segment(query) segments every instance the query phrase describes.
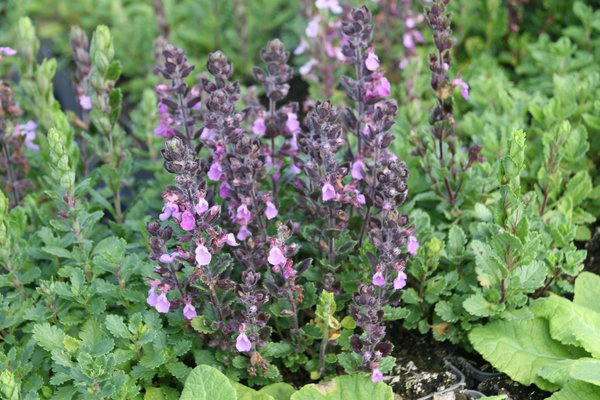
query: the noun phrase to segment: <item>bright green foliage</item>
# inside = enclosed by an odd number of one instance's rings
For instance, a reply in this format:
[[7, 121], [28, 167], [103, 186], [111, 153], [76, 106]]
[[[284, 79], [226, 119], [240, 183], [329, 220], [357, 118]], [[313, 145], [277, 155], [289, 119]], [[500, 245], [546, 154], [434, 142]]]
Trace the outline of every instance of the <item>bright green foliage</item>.
[[208, 366], [201, 365], [195, 368], [186, 379], [184, 388], [181, 396], [181, 400], [208, 400], [212, 399], [235, 400], [238, 398], [236, 391], [226, 376], [216, 369]]
[[391, 388], [383, 383], [373, 384], [367, 376], [357, 375], [352, 375], [348, 376], [342, 376], [335, 378], [331, 381], [319, 384], [311, 384], [302, 388], [291, 397], [291, 400], [354, 400], [371, 399], [392, 400], [394, 396]]
[[534, 383], [542, 389], [551, 390], [562, 388], [552, 399], [562, 399], [574, 390], [580, 390], [592, 399], [600, 398], [600, 344], [598, 332], [600, 331], [600, 313], [593, 309], [597, 302], [586, 298], [585, 290], [600, 281], [600, 277], [590, 273], [582, 273], [577, 279], [575, 293], [578, 303], [556, 296], [552, 296], [533, 302], [531, 309], [536, 318], [530, 319], [510, 319], [475, 328], [468, 336], [476, 350], [497, 369], [507, 374], [513, 379], [524, 384]]

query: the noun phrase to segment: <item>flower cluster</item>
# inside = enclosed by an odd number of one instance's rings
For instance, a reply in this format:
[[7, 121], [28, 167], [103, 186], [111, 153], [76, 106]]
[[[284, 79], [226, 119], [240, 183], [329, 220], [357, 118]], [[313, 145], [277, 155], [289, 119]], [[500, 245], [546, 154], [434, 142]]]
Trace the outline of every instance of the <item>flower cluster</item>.
[[73, 57], [76, 67], [74, 79], [76, 94], [81, 108], [85, 113], [92, 109], [92, 101], [90, 95], [88, 94], [89, 78], [92, 68], [89, 51], [89, 42], [86, 33], [80, 27], [74, 26], [71, 30], [70, 38], [71, 46], [73, 53]]
[[[19, 204], [22, 194], [33, 183], [25, 177], [29, 169], [29, 163], [25, 149], [36, 151], [40, 148], [35, 142], [37, 125], [34, 121], [30, 120], [24, 124], [19, 123], [19, 118], [23, 112], [16, 102], [12, 87], [7, 82], [1, 81], [0, 86], [0, 144], [1, 148], [0, 161], [0, 169], [4, 186], [11, 193], [11, 202], [13, 206]], [[10, 56], [17, 53], [9, 47], [1, 47], [0, 53]]]

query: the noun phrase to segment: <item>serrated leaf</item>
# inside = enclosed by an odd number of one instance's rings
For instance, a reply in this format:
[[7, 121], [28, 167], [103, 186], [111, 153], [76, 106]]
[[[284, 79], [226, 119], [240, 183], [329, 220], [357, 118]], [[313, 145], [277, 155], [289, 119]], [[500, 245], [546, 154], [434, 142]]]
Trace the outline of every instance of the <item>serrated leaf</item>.
[[178, 361], [174, 362], [168, 363], [164, 365], [171, 374], [180, 381], [184, 383], [191, 370], [192, 369], [183, 363], [183, 362]]
[[123, 320], [123, 317], [115, 315], [107, 315], [105, 322], [106, 327], [111, 334], [116, 337], [127, 339], [131, 337], [131, 334], [128, 329]]
[[467, 312], [475, 316], [484, 317], [495, 315], [500, 312], [504, 310], [504, 305], [500, 304], [494, 304], [487, 301], [482, 293], [477, 293], [470, 296], [463, 302], [463, 306]]
[[550, 336], [548, 322], [540, 317], [528, 320], [497, 321], [474, 329], [469, 333], [469, 339], [474, 348], [489, 362], [498, 370], [505, 373], [514, 380], [524, 385], [530, 385], [534, 383], [544, 390], [555, 390], [559, 387], [538, 376], [538, 372], [545, 366], [561, 360], [579, 358], [578, 354], [571, 348], [555, 340]]
[[370, 378], [364, 375], [347, 375], [337, 377], [328, 382], [319, 384], [310, 384], [305, 386], [291, 396], [291, 400], [361, 400], [366, 399], [393, 400], [394, 396], [392, 389], [383, 382], [373, 383]]
[[63, 348], [63, 344], [66, 337], [65, 333], [61, 330], [55, 326], [53, 326], [48, 323], [44, 323], [42, 324], [36, 324], [33, 329], [33, 337], [37, 344], [46, 350], [50, 352], [54, 350], [59, 350]]
[[236, 392], [234, 388], [230, 383], [228, 378], [218, 370], [212, 367], [205, 365], [200, 365], [191, 372], [186, 380], [180, 400], [237, 400]]
[[60, 247], [52, 246], [46, 246], [42, 248], [43, 249], [41, 250], [50, 255], [62, 258], [72, 259], [72, 253], [66, 249]]

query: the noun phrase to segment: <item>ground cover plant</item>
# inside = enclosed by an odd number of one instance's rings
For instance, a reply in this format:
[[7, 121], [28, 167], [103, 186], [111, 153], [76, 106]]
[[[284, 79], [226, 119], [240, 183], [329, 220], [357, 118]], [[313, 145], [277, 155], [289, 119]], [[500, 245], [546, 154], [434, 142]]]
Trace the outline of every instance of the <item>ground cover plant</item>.
[[[423, 335], [422, 343], [440, 342], [441, 353], [483, 358], [519, 385], [531, 385], [535, 398], [599, 398], [594, 297], [598, 289], [600, 118], [600, 11], [594, 2], [526, 1], [409, 0], [349, 1], [141, 1], [71, 2], [9, 1], [0, 11], [0, 134], [0, 399], [387, 399], [420, 397], [396, 384], [428, 363], [407, 358], [404, 338]], [[480, 389], [495, 399], [508, 395], [502, 388]], [[444, 374], [442, 360], [423, 377]], [[456, 396], [475, 396], [460, 383]]]

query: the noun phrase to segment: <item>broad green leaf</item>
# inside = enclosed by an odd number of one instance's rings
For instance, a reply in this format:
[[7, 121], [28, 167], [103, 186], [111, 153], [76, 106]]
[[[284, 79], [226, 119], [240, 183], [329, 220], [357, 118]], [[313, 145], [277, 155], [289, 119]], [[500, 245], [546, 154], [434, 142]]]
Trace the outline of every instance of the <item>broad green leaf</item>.
[[253, 389], [234, 381], [231, 381], [232, 386], [235, 388], [237, 395], [237, 400], [274, 400], [273, 397], [268, 394], [264, 393], [260, 393]]
[[292, 386], [286, 383], [275, 383], [266, 386], [259, 390], [259, 393], [269, 394], [274, 400], [290, 400], [291, 396], [297, 391]]
[[393, 400], [394, 395], [391, 388], [382, 382], [374, 384], [367, 375], [346, 375], [337, 377], [328, 382], [319, 384], [310, 384], [305, 386], [291, 396], [291, 400], [387, 400]]
[[185, 382], [184, 388], [180, 400], [237, 400], [236, 392], [234, 388], [230, 383], [228, 378], [218, 370], [212, 367], [205, 365], [200, 365], [192, 370]]
[[545, 380], [536, 374], [545, 366], [560, 360], [578, 358], [572, 349], [553, 339], [550, 335], [547, 321], [539, 318], [528, 320], [499, 321], [483, 326], [474, 328], [469, 335], [469, 339], [476, 350], [497, 369], [505, 373], [514, 380], [525, 385], [535, 384], [545, 390], [556, 390], [557, 386]]
[[574, 381], [576, 382], [571, 382], [566, 385], [559, 391], [553, 394], [548, 400], [600, 400], [600, 387], [590, 384], [584, 382]]
[[106, 326], [110, 333], [116, 337], [125, 339], [130, 338], [131, 334], [128, 329], [124, 322], [122, 317], [115, 315], [108, 315], [105, 322]]
[[600, 287], [600, 276], [584, 270], [578, 277], [575, 282], [574, 297], [573, 303], [592, 309], [600, 314], [600, 302], [597, 293]]
[[550, 333], [554, 339], [568, 345], [573, 345], [582, 347], [596, 358], [600, 358], [600, 314], [586, 307], [574, 303], [564, 298], [556, 296], [546, 298], [535, 301], [532, 305], [532, 309], [536, 316], [549, 319]]
[[546, 366], [539, 371], [539, 375], [545, 379], [558, 385], [563, 386], [572, 381], [582, 381], [600, 386], [600, 360], [589, 358], [581, 358], [576, 360], [563, 360]]

